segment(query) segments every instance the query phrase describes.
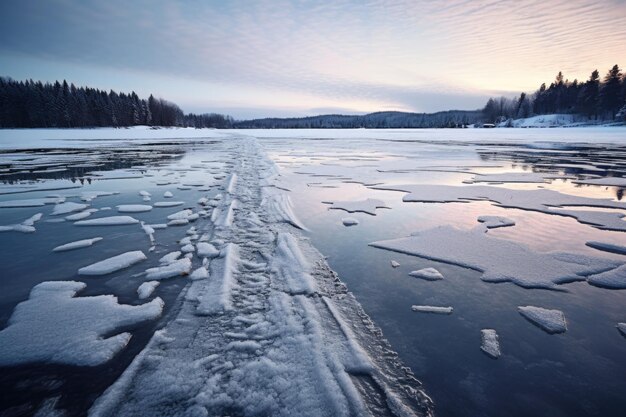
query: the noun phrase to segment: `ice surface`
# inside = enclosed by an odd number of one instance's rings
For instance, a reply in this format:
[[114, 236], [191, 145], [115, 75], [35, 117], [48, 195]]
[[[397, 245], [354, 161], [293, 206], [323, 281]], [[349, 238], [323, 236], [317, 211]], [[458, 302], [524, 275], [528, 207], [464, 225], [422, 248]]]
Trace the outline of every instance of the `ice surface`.
[[562, 311], [558, 310], [552, 310], [539, 307], [529, 306], [520, 306], [518, 309], [519, 313], [528, 320], [548, 333], [552, 334], [565, 332], [567, 328], [565, 317]]
[[80, 366], [96, 366], [108, 361], [126, 346], [131, 337], [130, 333], [118, 333], [118, 329], [136, 325], [142, 322], [155, 319], [161, 315], [164, 303], [159, 297], [146, 304], [137, 306], [121, 305], [117, 303], [117, 298], [110, 295], [87, 297], [73, 297], [87, 286], [83, 283], [71, 281], [52, 281], [39, 284], [32, 289], [29, 299], [19, 304], [8, 321], [8, 326], [0, 332], [0, 365], [4, 366], [46, 362]]
[[191, 270], [192, 266], [191, 260], [188, 258], [183, 258], [174, 261], [166, 265], [158, 267], [150, 268], [146, 271], [146, 278], [149, 280], [160, 280], [186, 275], [188, 275]]
[[536, 252], [527, 247], [512, 241], [493, 237], [479, 229], [469, 230], [460, 230], [447, 225], [419, 232], [409, 237], [369, 243], [376, 247], [458, 265], [483, 272], [481, 279], [488, 282], [497, 282], [510, 281], [525, 288], [554, 288], [558, 284], [583, 280], [588, 276], [616, 268], [622, 263], [615, 261], [575, 254], [551, 253]]
[[[582, 197], [560, 193], [556, 191], [545, 189], [521, 190], [490, 186], [462, 186], [440, 185], [410, 184], [406, 185], [395, 185], [375, 186], [371, 188], [407, 192], [402, 201], [411, 202], [441, 203], [452, 202], [465, 202], [485, 200], [491, 201], [502, 207], [534, 211], [577, 218], [579, 222], [587, 223], [597, 226], [612, 226], [616, 219], [623, 217], [621, 213], [609, 213], [598, 211], [584, 211], [560, 209], [555, 208], [567, 206], [583, 206], [603, 208], [619, 208], [626, 209], [626, 203], [605, 199]], [[622, 222], [626, 228], [626, 222]]]
[[53, 210], [52, 215], [60, 215], [67, 214], [72, 212], [81, 211], [86, 209], [90, 206], [88, 204], [69, 202], [63, 202], [65, 203], [56, 204]]
[[153, 210], [151, 205], [129, 204], [131, 205], [118, 205], [117, 208], [118, 212], [123, 213], [130, 213], [145, 212]]
[[270, 219], [275, 222], [285, 222], [303, 230], [308, 230], [295, 214], [290, 197], [284, 193], [268, 187], [264, 187], [262, 192], [263, 194], [263, 198], [261, 204], [266, 210]]
[[478, 222], [484, 223], [487, 228], [509, 227], [515, 225], [515, 221], [514, 221], [506, 217], [500, 216], [480, 216], [477, 218]]
[[47, 197], [45, 198], [40, 198], [20, 200], [14, 200], [0, 201], [0, 208], [17, 208], [34, 207], [38, 207], [43, 206], [49, 204], [56, 204], [62, 202], [64, 198], [52, 197]]
[[152, 294], [160, 283], [159, 281], [148, 281], [143, 283], [139, 286], [137, 290], [139, 300], [140, 299], [145, 299], [151, 296]]
[[286, 291], [292, 294], [313, 294], [316, 290], [315, 281], [309, 272], [310, 266], [306, 259], [300, 250], [296, 239], [291, 233], [280, 233], [277, 237], [276, 253], [270, 266], [272, 272], [273, 280]]
[[164, 202], [155, 202], [153, 205], [154, 207], [163, 208], [179, 206], [185, 204], [185, 202], [183, 201], [166, 201]]
[[588, 283], [600, 287], [614, 289], [626, 289], [626, 264], [624, 264], [619, 267], [608, 271], [597, 274], [591, 275], [587, 278]]
[[79, 269], [78, 272], [81, 275], [103, 275], [112, 273], [129, 267], [148, 258], [145, 255], [142, 251], [129, 251], [103, 260]]
[[572, 181], [573, 183], [580, 184], [592, 185], [605, 186], [613, 186], [626, 188], [626, 177], [607, 177], [603, 178], [591, 179], [580, 180], [576, 180]]
[[432, 306], [418, 305], [414, 305], [410, 308], [416, 312], [422, 312], [426, 313], [443, 314], [448, 315], [452, 313], [453, 311], [453, 307]]
[[626, 255], [626, 246], [609, 243], [600, 242], [596, 241], [590, 241], [586, 242], [587, 247], [588, 246], [602, 251], [614, 253], [619, 254]]
[[106, 217], [94, 219], [77, 221], [73, 224], [80, 226], [104, 226], [127, 225], [136, 224], [140, 221], [130, 216], [109, 216], [111, 217]]
[[365, 199], [367, 200], [355, 201], [336, 201], [332, 203], [331, 209], [337, 209], [344, 210], [350, 213], [357, 212], [361, 212], [366, 213], [372, 215], [376, 215], [376, 208], [388, 208], [384, 202], [380, 200], [374, 199]]
[[476, 174], [471, 180], [471, 182], [478, 183], [482, 182], [489, 183], [544, 183], [547, 174], [528, 172], [511, 172], [509, 173], [487, 174]]
[[486, 354], [492, 358], [495, 359], [499, 358], [501, 355], [499, 340], [496, 330], [492, 329], [482, 329], [481, 332], [481, 350]]
[[103, 239], [102, 237], [94, 237], [96, 238], [84, 239], [72, 242], [58, 246], [53, 249], [54, 252], [59, 252], [72, 250], [82, 248], [88, 247], [99, 241]]
[[443, 280], [443, 276], [437, 269], [430, 267], [422, 269], [413, 271], [409, 273], [410, 276], [432, 281], [439, 280]]

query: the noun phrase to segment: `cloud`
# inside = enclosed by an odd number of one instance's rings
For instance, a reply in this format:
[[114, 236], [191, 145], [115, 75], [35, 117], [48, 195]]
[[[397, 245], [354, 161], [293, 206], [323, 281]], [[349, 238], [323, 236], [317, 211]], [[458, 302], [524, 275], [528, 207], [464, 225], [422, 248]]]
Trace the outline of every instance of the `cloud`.
[[[626, 37], [626, 3], [618, 0], [599, 2], [588, 0], [539, 0], [392, 1], [375, 0], [361, 1], [307, 2], [283, 0], [237, 1], [135, 1], [5, 0], [0, 5], [0, 62], [8, 57], [25, 56], [72, 65], [142, 73], [156, 77], [172, 77], [231, 88], [240, 99], [239, 108], [257, 104], [262, 91], [266, 92], [268, 104], [277, 96], [301, 98], [292, 106], [301, 108], [334, 107], [365, 109], [376, 106], [431, 111], [447, 108], [476, 108], [491, 90], [531, 90], [544, 81], [549, 82], [559, 69], [571, 78], [585, 78], [596, 66], [603, 72], [624, 55], [623, 41]], [[245, 90], [257, 91], [246, 101]], [[162, 86], [155, 85], [153, 90], [158, 93]]]

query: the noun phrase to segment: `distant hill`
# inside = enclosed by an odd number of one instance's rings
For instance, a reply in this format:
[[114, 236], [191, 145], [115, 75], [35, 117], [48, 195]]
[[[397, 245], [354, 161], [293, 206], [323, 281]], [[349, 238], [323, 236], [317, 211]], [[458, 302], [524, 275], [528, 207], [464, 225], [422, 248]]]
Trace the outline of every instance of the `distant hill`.
[[469, 111], [451, 110], [434, 113], [416, 113], [392, 111], [371, 113], [364, 115], [324, 115], [296, 118], [265, 118], [234, 122], [232, 127], [245, 129], [256, 128], [262, 129], [275, 128], [382, 128], [428, 128], [461, 127], [478, 122], [484, 117], [480, 110]]

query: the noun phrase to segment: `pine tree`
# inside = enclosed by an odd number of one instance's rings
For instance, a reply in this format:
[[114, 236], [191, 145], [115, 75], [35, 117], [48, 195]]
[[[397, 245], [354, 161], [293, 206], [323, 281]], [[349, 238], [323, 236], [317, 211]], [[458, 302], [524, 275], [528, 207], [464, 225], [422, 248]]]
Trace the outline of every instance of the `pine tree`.
[[614, 119], [617, 112], [621, 106], [621, 80], [622, 74], [618, 65], [614, 65], [608, 72], [604, 79], [602, 87], [600, 91], [600, 95], [601, 109], [613, 119]]

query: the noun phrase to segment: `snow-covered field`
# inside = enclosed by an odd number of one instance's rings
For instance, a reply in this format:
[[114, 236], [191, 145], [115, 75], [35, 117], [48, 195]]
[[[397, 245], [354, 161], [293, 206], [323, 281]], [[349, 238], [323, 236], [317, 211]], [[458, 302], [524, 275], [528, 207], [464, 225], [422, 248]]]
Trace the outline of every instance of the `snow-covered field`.
[[622, 179], [626, 176], [626, 128], [411, 130], [217, 130], [132, 128], [124, 129], [0, 131], [0, 244], [3, 269], [0, 297], [0, 388], [7, 394], [0, 407], [8, 415], [52, 414], [108, 416], [119, 415], [373, 415], [577, 415], [583, 397], [585, 414], [620, 415], [624, 402], [626, 294], [618, 290], [626, 287], [626, 206]]

